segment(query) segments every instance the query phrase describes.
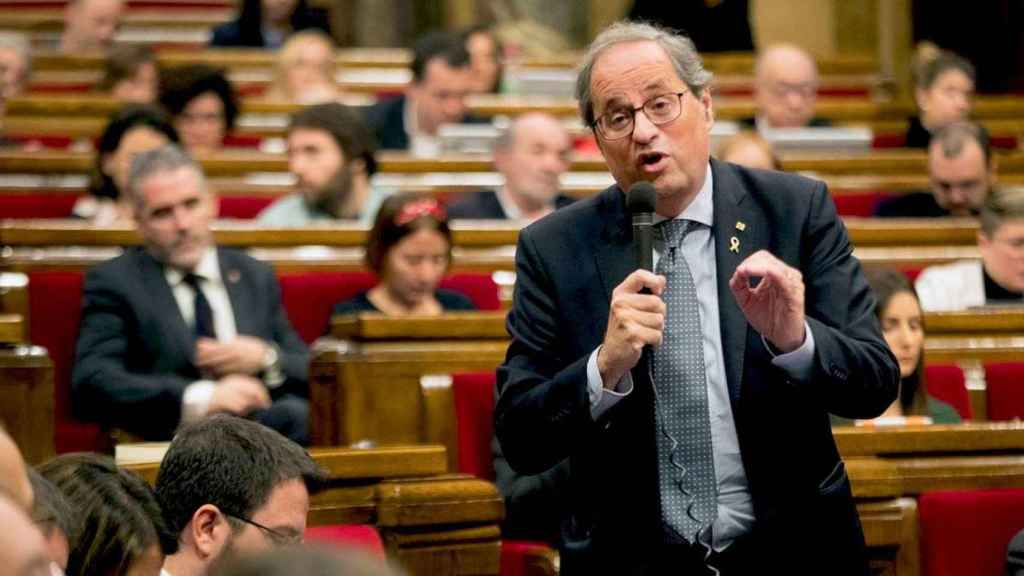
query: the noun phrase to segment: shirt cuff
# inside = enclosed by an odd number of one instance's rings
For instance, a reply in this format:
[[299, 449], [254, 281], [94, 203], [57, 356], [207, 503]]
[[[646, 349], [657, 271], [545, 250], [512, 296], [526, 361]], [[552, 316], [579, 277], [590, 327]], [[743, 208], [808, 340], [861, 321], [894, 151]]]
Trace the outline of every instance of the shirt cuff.
[[596, 421], [602, 415], [624, 397], [629, 395], [633, 389], [633, 383], [631, 372], [627, 371], [612, 390], [605, 389], [597, 364], [597, 356], [600, 350], [600, 345], [590, 356], [587, 363], [588, 391], [592, 419]]
[[281, 361], [281, 352], [279, 346], [273, 342], [267, 342], [268, 349], [267, 356], [264, 360], [264, 369], [262, 373], [262, 380], [268, 388], [272, 390], [279, 387], [285, 382], [286, 378], [282, 370]]
[[772, 364], [788, 373], [792, 378], [801, 381], [809, 381], [813, 368], [813, 363], [815, 351], [815, 341], [809, 325], [805, 319], [805, 338], [803, 344], [793, 351], [782, 354], [775, 354], [773, 347], [762, 334], [762, 341], [769, 352], [773, 356]]
[[181, 425], [185, 425], [190, 424], [199, 420], [207, 415], [209, 411], [209, 405], [216, 386], [216, 382], [209, 380], [200, 380], [187, 385], [183, 393]]

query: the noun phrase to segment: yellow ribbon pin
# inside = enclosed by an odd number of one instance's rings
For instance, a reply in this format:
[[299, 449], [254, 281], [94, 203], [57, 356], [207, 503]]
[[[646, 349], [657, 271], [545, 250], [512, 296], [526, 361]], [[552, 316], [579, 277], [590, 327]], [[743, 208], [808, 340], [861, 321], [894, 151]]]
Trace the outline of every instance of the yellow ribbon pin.
[[735, 228], [740, 231], [745, 231], [746, 225], [743, 221], [737, 221], [735, 225]]
[[736, 236], [730, 237], [730, 243], [729, 250], [735, 253], [739, 253], [739, 249], [740, 245], [739, 240]]

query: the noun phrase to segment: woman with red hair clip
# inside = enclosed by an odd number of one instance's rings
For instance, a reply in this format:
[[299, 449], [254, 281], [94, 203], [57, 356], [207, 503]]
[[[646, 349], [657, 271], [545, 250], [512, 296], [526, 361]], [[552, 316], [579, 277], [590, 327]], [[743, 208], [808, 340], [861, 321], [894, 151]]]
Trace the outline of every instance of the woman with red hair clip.
[[475, 306], [468, 297], [453, 291], [438, 288], [450, 265], [452, 241], [445, 208], [433, 198], [415, 194], [399, 194], [387, 198], [380, 207], [369, 235], [366, 248], [366, 263], [381, 279], [376, 286], [334, 306], [333, 314], [354, 314], [360, 312], [380, 312], [392, 316], [415, 315], [440, 315], [446, 311], [474, 310]]

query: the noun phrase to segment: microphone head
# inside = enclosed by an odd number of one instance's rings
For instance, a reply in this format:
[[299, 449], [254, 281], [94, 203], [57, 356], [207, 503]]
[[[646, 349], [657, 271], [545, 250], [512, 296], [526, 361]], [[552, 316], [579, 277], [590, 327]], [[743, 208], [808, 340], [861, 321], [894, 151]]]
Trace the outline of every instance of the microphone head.
[[656, 206], [656, 190], [650, 182], [642, 181], [634, 184], [627, 193], [627, 206], [629, 211], [634, 214], [641, 213], [654, 213]]

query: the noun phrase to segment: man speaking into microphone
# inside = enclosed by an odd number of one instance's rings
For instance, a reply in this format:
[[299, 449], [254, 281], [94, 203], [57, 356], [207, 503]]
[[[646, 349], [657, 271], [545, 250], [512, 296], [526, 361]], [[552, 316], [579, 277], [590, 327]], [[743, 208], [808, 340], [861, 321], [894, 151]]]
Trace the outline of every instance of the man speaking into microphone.
[[[646, 24], [618, 23], [600, 33], [584, 56], [576, 90], [583, 122], [592, 128], [616, 184], [593, 197], [556, 212], [521, 232], [516, 255], [517, 287], [507, 325], [513, 341], [498, 374], [499, 397], [494, 419], [506, 460], [519, 472], [533, 475], [570, 458], [569, 515], [562, 523], [562, 574], [868, 574], [864, 540], [846, 472], [831, 435], [828, 413], [860, 419], [878, 416], [896, 397], [900, 371], [873, 318], [874, 301], [824, 183], [793, 175], [746, 169], [709, 158], [709, 135], [714, 119], [708, 74], [689, 39]], [[648, 183], [653, 187], [653, 230], [649, 261], [635, 243], [643, 243], [644, 215]]]

